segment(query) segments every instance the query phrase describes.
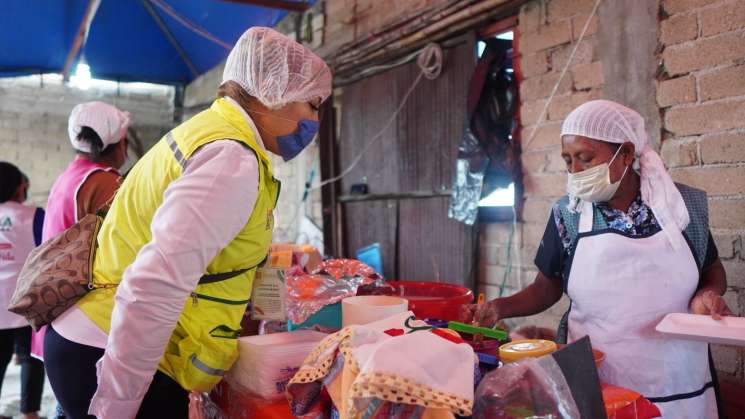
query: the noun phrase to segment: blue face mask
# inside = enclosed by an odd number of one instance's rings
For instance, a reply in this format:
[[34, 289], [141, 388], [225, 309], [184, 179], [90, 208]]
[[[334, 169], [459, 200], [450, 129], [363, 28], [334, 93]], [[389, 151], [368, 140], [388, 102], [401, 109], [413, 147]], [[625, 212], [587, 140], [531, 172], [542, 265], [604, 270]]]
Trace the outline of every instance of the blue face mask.
[[311, 143], [318, 131], [320, 125], [318, 121], [308, 120], [303, 119], [298, 124], [296, 132], [284, 136], [280, 136], [276, 138], [280, 154], [285, 161], [289, 161], [295, 157]]

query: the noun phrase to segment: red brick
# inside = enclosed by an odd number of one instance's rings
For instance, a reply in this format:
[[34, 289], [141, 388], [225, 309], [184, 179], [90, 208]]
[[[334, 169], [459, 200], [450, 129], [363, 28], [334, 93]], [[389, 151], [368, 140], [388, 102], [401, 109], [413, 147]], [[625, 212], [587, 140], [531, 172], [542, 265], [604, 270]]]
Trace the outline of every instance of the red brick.
[[604, 80], [603, 70], [601, 61], [595, 61], [595, 62], [574, 66], [571, 70], [573, 76], [574, 86], [575, 90], [582, 90], [600, 86], [603, 84]]
[[660, 107], [667, 107], [684, 103], [691, 103], [696, 101], [696, 82], [694, 76], [685, 76], [659, 82], [657, 93], [657, 102]]
[[666, 111], [665, 116], [665, 128], [678, 136], [682, 136], [707, 133], [728, 130], [734, 128], [745, 127], [745, 100], [740, 100], [736, 101], [711, 103], [686, 107], [672, 108]]
[[539, 151], [535, 151], [522, 153], [521, 157], [522, 165], [523, 170], [528, 172], [535, 173], [541, 173], [545, 172], [548, 165], [548, 153], [554, 151], [545, 151], [541, 150]]
[[697, 16], [694, 14], [676, 14], [660, 23], [660, 39], [663, 44], [667, 45], [671, 45], [694, 39], [697, 37], [698, 31]]
[[[537, 100], [533, 101], [523, 102], [520, 109], [520, 115], [521, 123], [525, 126], [530, 126], [536, 124], [541, 116], [541, 114], [544, 110], [547, 100], [543, 99], [544, 100]], [[544, 122], [548, 116], [547, 110], [543, 117]]]
[[[715, 167], [702, 167], [671, 169], [670, 173], [675, 181], [704, 190], [710, 197], [715, 196], [721, 196], [745, 194], [745, 166], [739, 167], [736, 166], [724, 167], [713, 166]], [[745, 213], [745, 206], [741, 209]]]
[[522, 230], [522, 243], [529, 244], [539, 245], [542, 239], [545, 229], [546, 225], [547, 217], [542, 220], [538, 222], [534, 223], [524, 223]]
[[508, 241], [511, 227], [510, 225], [498, 223], [500, 224], [489, 223], [480, 227], [481, 234], [480, 235], [480, 241], [481, 245], [503, 245]]
[[520, 67], [524, 78], [529, 78], [535, 76], [544, 74], [549, 71], [549, 65], [546, 52], [537, 52], [539, 53], [528, 55], [523, 55], [520, 59]]
[[539, 2], [529, 2], [521, 8], [519, 15], [519, 26], [521, 33], [525, 34], [531, 32], [535, 32], [544, 22], [544, 15], [541, 3]]
[[[726, 260], [722, 261], [727, 277], [728, 286], [741, 289], [745, 288], [745, 262], [739, 259], [733, 259], [731, 260]], [[742, 292], [740, 291], [741, 295], [739, 299], [740, 302], [745, 302], [742, 296]]]
[[[573, 40], [578, 40], [587, 21], [589, 14], [576, 16], [572, 18], [572, 28]], [[584, 36], [587, 37], [596, 33], [598, 29], [598, 17], [596, 13], [591, 19]]]
[[742, 237], [737, 234], [719, 234], [713, 233], [712, 236], [715, 242], [716, 246], [718, 250], [719, 257], [722, 259], [732, 259], [735, 255], [735, 250], [737, 247], [738, 251], [742, 248]]
[[733, 32], [710, 38], [700, 39], [690, 43], [682, 44], [666, 48], [662, 55], [665, 67], [670, 75], [676, 75], [728, 63], [734, 60], [739, 60], [745, 57], [745, 32], [741, 33]]
[[[742, 289], [733, 287], [728, 287], [727, 291], [723, 296], [725, 302], [732, 311], [735, 316], [742, 316], [745, 305], [740, 303], [742, 302], [745, 303], [742, 299], [745, 294]], [[742, 350], [739, 351], [742, 353]], [[726, 273], [726, 267], [725, 270]]]
[[490, 244], [484, 244], [482, 243], [479, 247], [479, 263], [483, 265], [498, 265], [504, 263], [504, 253], [501, 246]]
[[552, 0], [548, 2], [548, 20], [551, 22], [579, 14], [589, 14], [594, 6], [595, 0]]
[[718, 70], [699, 76], [699, 90], [702, 101], [737, 96], [745, 95], [745, 64], [739, 66], [731, 67]]
[[738, 132], [736, 133], [724, 133], [707, 136], [701, 138], [700, 143], [701, 156], [703, 164], [722, 163], [728, 163], [745, 162], [745, 132]]
[[662, 142], [661, 155], [664, 162], [668, 167], [675, 167], [699, 165], [700, 161], [697, 142], [693, 141], [683, 141], [671, 139]]
[[709, 204], [710, 228], [734, 229], [741, 229], [745, 222], [745, 199], [710, 199]]
[[[523, 141], [523, 151], [526, 152], [533, 150], [538, 150], [555, 147], [560, 147], [561, 141], [560, 135], [561, 131], [561, 123], [555, 122], [557, 123], [545, 123], [537, 127], [534, 134], [534, 127], [524, 127], [521, 134]], [[531, 135], [533, 135], [533, 140], [529, 139]]]
[[[554, 88], [559, 81], [560, 73], [556, 72], [552, 72], [545, 75], [524, 80], [520, 87], [520, 94], [523, 101], [533, 100], [546, 98], [550, 96]], [[562, 94], [571, 91], [572, 87], [572, 77], [570, 72], [567, 72], [559, 84], [556, 94]]]
[[555, 46], [564, 44], [571, 41], [571, 28], [569, 20], [552, 24], [540, 26], [536, 32], [525, 34], [520, 41], [520, 45], [525, 53], [531, 53], [548, 49]]
[[719, 6], [701, 11], [701, 27], [703, 36], [709, 36], [738, 29], [745, 27], [745, 1], [739, 0], [732, 3]]
[[598, 90], [590, 90], [592, 91], [578, 92], [563, 96], [555, 96], [549, 106], [548, 117], [549, 120], [562, 120], [573, 110], [584, 103], [593, 100], [598, 99], [602, 96]]
[[740, 352], [737, 347], [717, 345], [712, 345], [711, 348], [714, 361], [717, 370], [729, 374], [736, 374], [739, 370], [742, 360]]
[[[585, 39], [580, 43], [570, 64], [571, 66], [590, 63], [596, 60], [595, 54], [597, 43], [597, 39], [594, 37], [590, 37]], [[576, 44], [569, 44], [556, 49], [551, 52], [551, 68], [555, 71], [562, 71], [566, 65]]]
[[[545, 223], [551, 213], [551, 209], [555, 200], [551, 199], [541, 198], [532, 198], [526, 200], [522, 210], [523, 220], [527, 222]], [[536, 243], [525, 243], [532, 246], [536, 245]]]
[[714, 3], [721, 0], [664, 0], [663, 5], [665, 10], [668, 14], [672, 14], [682, 12], [691, 11], [698, 8]]
[[558, 197], [563, 196], [566, 192], [566, 173], [550, 174], [536, 174], [525, 171], [524, 174], [524, 179], [525, 195], [531, 197]]

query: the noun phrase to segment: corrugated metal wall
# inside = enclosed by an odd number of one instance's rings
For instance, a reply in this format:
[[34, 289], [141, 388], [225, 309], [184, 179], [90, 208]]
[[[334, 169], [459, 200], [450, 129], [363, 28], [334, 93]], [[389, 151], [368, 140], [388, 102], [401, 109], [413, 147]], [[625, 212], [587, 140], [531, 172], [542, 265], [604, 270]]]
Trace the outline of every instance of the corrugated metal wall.
[[[448, 197], [439, 196], [417, 199], [405, 198], [408, 192], [431, 192], [435, 195], [450, 188], [458, 146], [465, 122], [466, 99], [468, 83], [475, 64], [474, 42], [472, 37], [464, 37], [462, 43], [444, 51], [444, 63], [441, 75], [435, 80], [422, 80], [395, 121], [368, 151], [361, 162], [342, 182], [342, 194], [349, 194], [351, 185], [367, 180], [370, 194], [401, 194], [394, 199], [344, 203], [344, 230], [347, 253], [351, 256], [360, 248], [375, 242], [381, 243], [386, 277], [390, 278], [449, 282], [473, 286], [474, 230], [447, 218]], [[340, 153], [341, 168], [346, 167], [372, 138], [384, 127], [419, 73], [416, 63], [410, 63], [344, 87], [341, 124]]]

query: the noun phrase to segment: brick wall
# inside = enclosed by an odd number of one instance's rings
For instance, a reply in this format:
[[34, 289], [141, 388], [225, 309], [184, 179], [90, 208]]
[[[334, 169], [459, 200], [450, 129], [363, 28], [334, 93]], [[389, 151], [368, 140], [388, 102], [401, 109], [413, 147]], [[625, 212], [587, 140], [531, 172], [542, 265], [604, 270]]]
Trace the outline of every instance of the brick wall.
[[132, 113], [133, 128], [146, 150], [173, 126], [173, 87], [146, 85], [134, 83], [123, 83], [118, 86], [113, 82], [94, 83], [93, 87], [86, 91], [62, 84], [59, 75], [46, 75], [15, 78], [0, 78], [0, 159], [12, 162], [28, 175], [31, 181], [30, 201], [38, 205], [45, 205], [48, 193], [54, 181], [74, 156], [67, 132], [67, 124], [70, 111], [79, 103], [95, 100], [105, 101]]
[[[742, 244], [745, 231], [745, 0], [716, 1], [712, 0], [664, 0], [663, 4], [660, 41], [662, 48], [660, 58], [663, 67], [657, 88], [657, 98], [663, 120], [662, 155], [674, 178], [678, 181], [706, 190], [709, 196], [710, 225], [728, 276], [729, 290], [725, 297], [737, 315], [745, 315], [745, 256]], [[741, 379], [745, 377], [743, 366], [745, 351], [732, 347], [714, 347], [718, 370]]]

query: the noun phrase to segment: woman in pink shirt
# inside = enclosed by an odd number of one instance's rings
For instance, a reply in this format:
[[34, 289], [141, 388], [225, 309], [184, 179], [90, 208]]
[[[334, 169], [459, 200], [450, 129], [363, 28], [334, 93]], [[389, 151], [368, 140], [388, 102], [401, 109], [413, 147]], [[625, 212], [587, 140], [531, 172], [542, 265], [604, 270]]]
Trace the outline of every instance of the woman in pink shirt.
[[8, 364], [13, 356], [14, 346], [21, 365], [21, 412], [26, 419], [38, 418], [44, 381], [44, 368], [42, 362], [30, 356], [31, 328], [25, 318], [5, 310], [15, 289], [19, 273], [28, 255], [41, 241], [41, 233], [44, 216], [44, 209], [22, 204], [26, 199], [29, 183], [25, 175], [15, 166], [6, 162], [0, 162], [0, 303], [3, 307], [0, 311], [0, 388]]

